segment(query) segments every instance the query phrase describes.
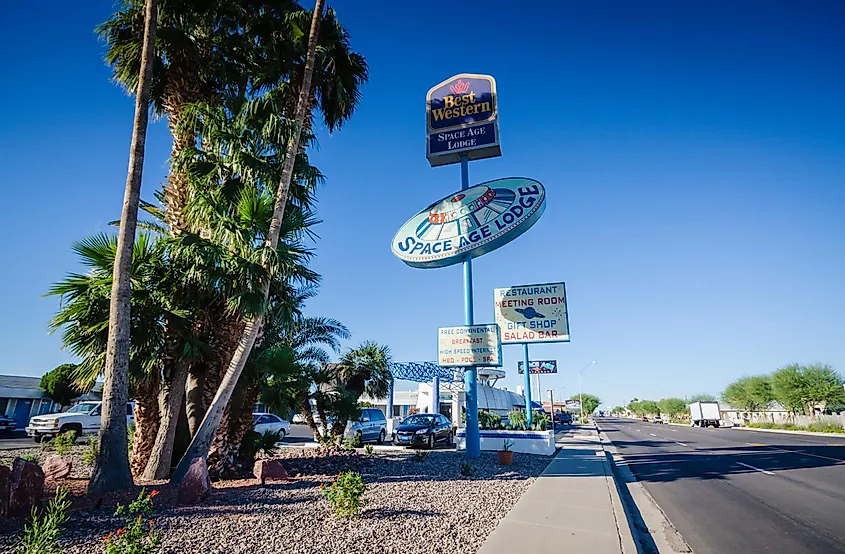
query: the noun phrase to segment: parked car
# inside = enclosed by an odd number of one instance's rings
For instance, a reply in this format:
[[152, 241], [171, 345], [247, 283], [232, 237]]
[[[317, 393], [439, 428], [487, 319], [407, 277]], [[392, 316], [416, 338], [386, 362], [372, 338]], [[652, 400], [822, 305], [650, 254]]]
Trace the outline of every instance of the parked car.
[[258, 433], [262, 434], [266, 432], [279, 433], [280, 440], [285, 438], [290, 432], [290, 422], [287, 421], [272, 413], [253, 413], [254, 430]]
[[[291, 423], [296, 424], [306, 424], [307, 422], [305, 416], [299, 413], [295, 413], [291, 419]], [[316, 422], [319, 418], [315, 415], [314, 418]]]
[[3, 415], [0, 415], [0, 433], [10, 433], [16, 429], [16, 423], [14, 419], [7, 417]]
[[387, 436], [387, 423], [384, 414], [380, 409], [374, 408], [363, 408], [360, 419], [355, 422], [349, 422], [346, 427], [344, 434], [345, 437], [353, 437], [358, 436], [360, 442], [375, 441], [379, 444], [383, 443]]
[[655, 416], [652, 420], [653, 423], [659, 424], [663, 424], [664, 422], [660, 416]]
[[393, 444], [408, 446], [425, 446], [432, 449], [437, 442], [444, 442], [447, 446], [451, 446], [453, 442], [452, 424], [446, 417], [440, 414], [415, 414], [406, 418], [396, 429], [393, 436]]
[[[66, 412], [42, 415], [31, 418], [29, 424], [26, 428], [27, 435], [31, 437], [37, 442], [55, 437], [66, 432], [75, 431], [77, 438], [86, 435], [98, 433], [100, 427], [102, 402], [82, 402], [70, 408]], [[134, 424], [134, 402], [128, 402], [126, 409], [127, 425]]]
[[641, 420], [644, 422], [649, 422], [649, 420], [647, 416], [642, 416]]
[[572, 417], [570, 413], [566, 412], [557, 412], [555, 415], [555, 422], [558, 424], [568, 425], [572, 423]]

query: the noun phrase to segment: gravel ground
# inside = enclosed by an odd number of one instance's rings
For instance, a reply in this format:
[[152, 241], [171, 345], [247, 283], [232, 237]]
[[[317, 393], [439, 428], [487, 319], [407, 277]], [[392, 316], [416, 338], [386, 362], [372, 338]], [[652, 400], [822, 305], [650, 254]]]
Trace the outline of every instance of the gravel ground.
[[[83, 453], [88, 447], [81, 441], [73, 446], [71, 452], [62, 457], [70, 460], [72, 465], [70, 477], [76, 479], [88, 479], [91, 475], [92, 467], [85, 464], [83, 460]], [[27, 455], [35, 456], [41, 464], [49, 455], [56, 455], [55, 450], [51, 451], [47, 451], [38, 446], [30, 448], [0, 451], [0, 465], [5, 465], [11, 468], [14, 457], [21, 457]]]
[[[370, 457], [356, 454], [319, 457], [314, 451], [292, 450], [278, 454], [295, 477], [287, 482], [260, 486], [255, 479], [219, 482], [209, 500], [199, 506], [175, 507], [176, 489], [161, 483], [146, 484], [161, 489], [154, 525], [164, 534], [162, 553], [202, 552], [234, 554], [281, 552], [292, 554], [349, 554], [361, 552], [403, 554], [416, 552], [462, 554], [475, 552], [496, 525], [550, 461], [549, 457], [515, 454], [513, 467], [499, 467], [496, 453], [485, 453], [472, 464], [478, 469], [472, 478], [459, 475], [464, 454], [453, 451], [433, 451], [422, 461], [414, 461], [411, 452], [381, 453]], [[346, 520], [337, 519], [320, 493], [319, 485], [330, 481], [337, 472], [346, 469], [359, 470], [368, 486], [367, 505], [359, 516]], [[75, 510], [64, 534], [63, 544], [68, 552], [101, 552], [100, 537], [120, 526], [119, 520], [111, 516], [113, 508]], [[14, 546], [13, 536], [0, 531], [0, 550]]]

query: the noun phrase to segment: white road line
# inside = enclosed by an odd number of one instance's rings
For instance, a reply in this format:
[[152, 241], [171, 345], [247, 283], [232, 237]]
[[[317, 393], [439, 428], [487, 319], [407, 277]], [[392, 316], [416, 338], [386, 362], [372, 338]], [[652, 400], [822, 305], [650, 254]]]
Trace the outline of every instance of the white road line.
[[652, 433], [648, 433], [650, 436], [655, 437], [656, 437], [656, 435]]
[[676, 441], [675, 440], [676, 444], [682, 445], [680, 446], [688, 447], [688, 445], [687, 444]]
[[765, 470], [746, 464], [741, 462], [737, 462], [738, 464], [739, 465], [761, 472], [768, 475], [775, 475], [775, 473], [770, 471]]

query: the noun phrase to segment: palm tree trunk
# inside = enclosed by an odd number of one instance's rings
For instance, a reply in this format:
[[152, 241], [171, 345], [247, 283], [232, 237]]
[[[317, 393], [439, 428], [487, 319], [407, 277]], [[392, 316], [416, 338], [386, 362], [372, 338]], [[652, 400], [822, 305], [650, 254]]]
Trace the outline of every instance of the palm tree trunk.
[[[257, 314], [246, 319], [245, 327], [231, 361], [213, 401], [188, 451], [175, 470], [172, 481], [181, 482], [193, 458], [198, 457], [207, 458], [210, 445], [222, 418], [224, 409], [230, 398], [263, 325], [263, 314]], [[309, 106], [315, 54], [319, 28], [323, 13], [324, 0], [316, 0], [309, 37], [303, 81], [295, 116], [295, 129], [285, 156], [285, 164], [275, 199], [274, 211], [265, 245], [268, 251], [275, 252], [277, 248], [296, 157], [298, 153], [302, 130]], [[269, 276], [262, 284], [262, 293], [265, 303], [269, 296], [271, 273], [271, 259], [265, 259], [263, 264]]]
[[186, 394], [186, 412], [190, 436], [193, 437], [199, 428], [205, 413], [205, 403], [203, 399], [204, 388], [206, 373], [208, 370], [207, 366], [200, 369], [196, 369], [189, 374], [188, 378]]
[[[143, 475], [144, 480], [167, 479], [170, 473], [174, 443], [178, 418], [183, 404], [189, 367], [189, 361], [171, 355], [165, 368], [171, 370], [164, 376], [159, 397], [160, 422], [154, 445]], [[170, 344], [165, 347], [173, 354], [174, 344]]]
[[126, 407], [128, 399], [130, 330], [131, 264], [136, 228], [145, 149], [157, 16], [156, 0], [146, 0], [144, 39], [142, 50], [142, 62], [136, 94], [135, 111], [127, 178], [120, 226], [118, 232], [117, 249], [111, 293], [108, 337], [104, 373], [103, 399], [97, 458], [89, 485], [89, 492], [106, 492], [128, 488], [134, 484], [128, 458]]
[[221, 475], [229, 469], [234, 467], [241, 443], [247, 432], [254, 428], [252, 413], [252, 408], [259, 395], [259, 391], [257, 387], [245, 384], [241, 381], [235, 390], [216, 434], [208, 455], [208, 464], [209, 472], [214, 475]]
[[135, 429], [130, 460], [130, 465], [133, 475], [140, 476], [145, 468], [154, 444], [159, 424], [159, 406], [158, 402], [159, 380], [158, 372], [156, 371], [141, 382], [134, 382], [135, 418]]

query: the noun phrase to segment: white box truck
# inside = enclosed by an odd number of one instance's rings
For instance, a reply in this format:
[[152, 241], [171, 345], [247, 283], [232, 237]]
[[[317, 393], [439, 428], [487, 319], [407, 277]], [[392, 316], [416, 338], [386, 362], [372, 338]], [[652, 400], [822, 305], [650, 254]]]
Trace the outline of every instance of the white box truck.
[[720, 427], [720, 410], [718, 402], [694, 402], [689, 405], [692, 426], [705, 427], [712, 426], [717, 428]]

